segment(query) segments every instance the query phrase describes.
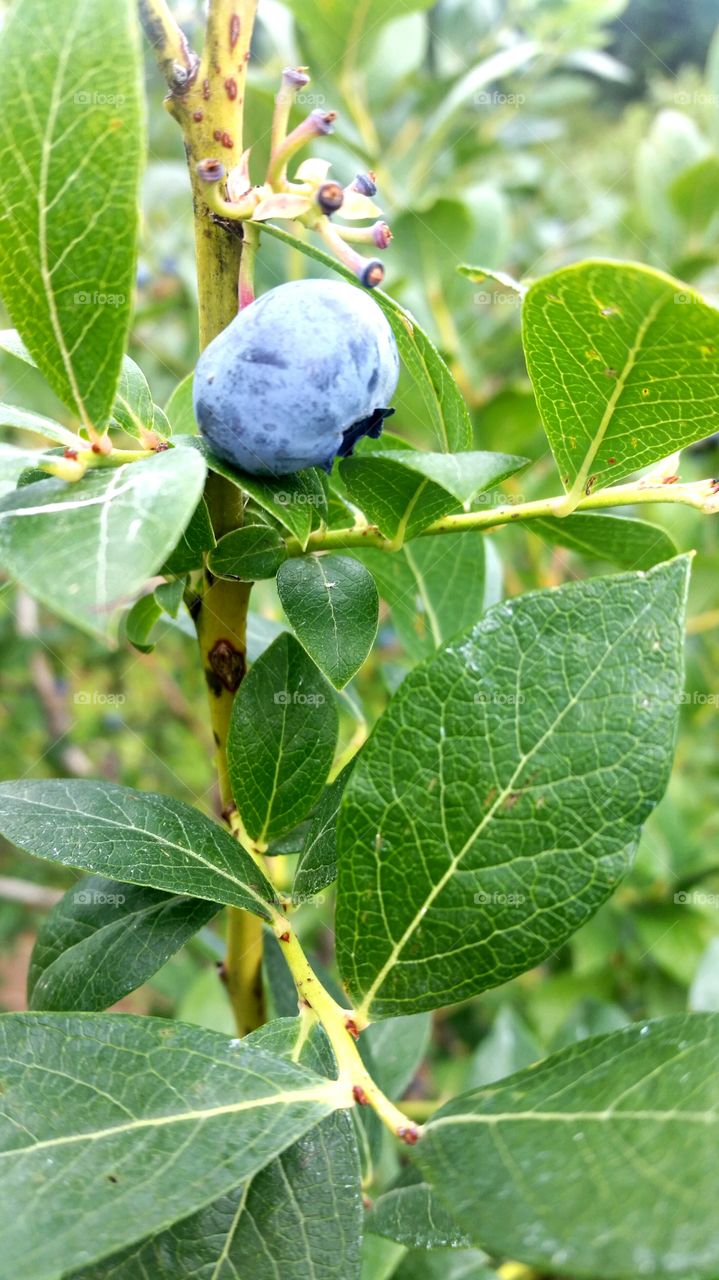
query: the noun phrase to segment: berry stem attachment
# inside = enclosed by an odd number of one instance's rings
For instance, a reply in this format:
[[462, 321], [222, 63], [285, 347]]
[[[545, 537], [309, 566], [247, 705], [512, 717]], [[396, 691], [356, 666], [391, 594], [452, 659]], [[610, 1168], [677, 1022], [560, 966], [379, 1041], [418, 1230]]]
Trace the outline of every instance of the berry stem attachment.
[[280, 911], [273, 910], [272, 927], [296, 985], [301, 1004], [309, 1006], [323, 1027], [331, 1044], [337, 1063], [340, 1081], [345, 1083], [357, 1104], [371, 1106], [390, 1131], [403, 1142], [414, 1145], [420, 1136], [421, 1129], [387, 1098], [374, 1081], [364, 1065], [355, 1041], [364, 1024], [360, 1022], [353, 1010], [343, 1010], [335, 1001], [314, 973], [291, 924]]
[[259, 228], [250, 222], [246, 222], [243, 231], [243, 249], [240, 264], [238, 283], [238, 310], [242, 310], [253, 302], [255, 298], [254, 283], [254, 271], [256, 255], [259, 245]]
[[366, 287], [373, 288], [381, 284], [384, 277], [384, 268], [380, 261], [375, 259], [368, 260], [358, 253], [347, 243], [345, 238], [328, 218], [323, 216], [317, 220], [316, 227], [330, 250]]

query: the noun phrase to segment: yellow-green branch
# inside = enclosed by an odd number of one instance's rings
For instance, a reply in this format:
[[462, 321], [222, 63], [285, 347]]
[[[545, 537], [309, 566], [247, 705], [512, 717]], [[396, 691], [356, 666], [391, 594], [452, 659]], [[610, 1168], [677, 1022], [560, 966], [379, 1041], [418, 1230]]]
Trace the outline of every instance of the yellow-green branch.
[[[681, 484], [647, 484], [637, 483], [611, 487], [581, 499], [573, 511], [580, 512], [629, 505], [658, 503], [687, 505], [707, 514], [719, 513], [719, 492], [715, 480]], [[564, 518], [566, 494], [524, 503], [507, 504], [481, 511], [464, 512], [446, 516], [432, 523], [417, 536], [424, 537], [468, 531], [487, 531], [514, 523], [541, 518]], [[287, 538], [286, 546], [290, 556], [299, 556], [308, 552], [357, 547], [371, 547], [390, 552], [397, 549], [396, 542], [384, 536], [376, 525], [365, 524], [347, 528], [318, 530], [310, 536], [306, 549], [294, 538]]]

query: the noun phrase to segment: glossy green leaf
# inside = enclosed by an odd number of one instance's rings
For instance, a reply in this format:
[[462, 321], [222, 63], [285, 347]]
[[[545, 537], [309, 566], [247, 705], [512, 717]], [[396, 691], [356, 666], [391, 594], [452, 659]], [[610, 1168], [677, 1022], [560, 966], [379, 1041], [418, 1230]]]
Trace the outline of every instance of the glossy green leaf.
[[62, 1273], [101, 1258], [217, 1198], [253, 1174], [340, 1105], [337, 1085], [274, 1054], [210, 1032], [161, 1019], [98, 1014], [30, 1014], [0, 1016], [0, 1080], [4, 1093], [0, 1123], [0, 1192], [10, 1220], [4, 1223], [0, 1276], [4, 1280], [55, 1280]]
[[240, 906], [267, 918], [266, 903], [274, 901], [274, 892], [252, 859], [223, 828], [193, 808], [169, 797], [136, 791], [109, 782], [48, 779], [0, 783], [0, 831], [8, 840], [38, 857], [136, 884]]
[[193, 398], [193, 387], [194, 373], [189, 373], [175, 388], [165, 406], [165, 413], [173, 432], [191, 435], [198, 433], [198, 428], [194, 413]]
[[343, 799], [338, 824], [338, 890], [337, 937], [340, 968], [350, 993], [373, 1018], [440, 1007], [509, 980], [554, 952], [607, 898], [627, 869], [644, 820], [663, 793], [670, 770], [682, 684], [682, 631], [689, 563], [684, 556], [649, 572], [594, 579], [534, 593], [489, 610], [484, 619], [406, 677], [356, 764]]
[[[159, 1280], [172, 1280], [191, 1271], [196, 1280], [234, 1280], [246, 1274], [257, 1280], [356, 1280], [359, 1272], [360, 1239], [363, 1222], [359, 1164], [351, 1120], [347, 1112], [337, 1112], [323, 1120], [246, 1183], [191, 1216], [174, 1223], [172, 1227], [89, 1270], [76, 1273], [70, 1280]], [[245, 1038], [246, 1045], [280, 1055], [324, 1075], [324, 1057], [315, 1047], [312, 1035], [302, 1043], [302, 1026], [297, 1018], [275, 1020]]]
[[[372, 295], [384, 312], [392, 327], [402, 360], [419, 387], [440, 445], [447, 452], [460, 452], [470, 448], [473, 436], [472, 425], [467, 408], [457, 385], [441, 355], [411, 313], [382, 291], [374, 289]], [[357, 284], [356, 277], [334, 258], [307, 241], [301, 240], [278, 227], [265, 223], [262, 230], [318, 261], [353, 284]]]
[[366, 1231], [394, 1240], [410, 1249], [461, 1249], [470, 1247], [471, 1240], [453, 1218], [444, 1202], [422, 1178], [417, 1167], [407, 1166], [394, 1185], [376, 1200], [367, 1216]]
[[320, 669], [337, 689], [342, 689], [361, 667], [371, 650], [377, 631], [379, 600], [376, 586], [370, 572], [354, 558], [341, 555], [323, 555], [285, 560], [277, 574], [277, 589], [282, 606], [299, 640]]
[[630, 263], [591, 261], [566, 267], [533, 283], [523, 304], [523, 338], [527, 364], [540, 411], [564, 486], [576, 498], [612, 483], [714, 432], [719, 411], [719, 313], [691, 288], [663, 273]]
[[218, 905], [199, 899], [190, 899], [95, 876], [80, 879], [50, 912], [40, 927], [32, 954], [28, 976], [29, 1008], [43, 1010], [102, 1011], [149, 979], [177, 950], [218, 912]]
[[431, 1034], [431, 1015], [423, 1013], [405, 1017], [391, 1018], [372, 1024], [366, 1029], [363, 1038], [370, 1047], [375, 1070], [374, 1075], [382, 1090], [391, 1098], [400, 1098], [412, 1082], [428, 1050]]
[[202, 567], [205, 554], [213, 549], [216, 544], [208, 507], [203, 497], [201, 497], [184, 531], [162, 567], [161, 572], [167, 575], [184, 574]]
[[248, 524], [225, 535], [210, 554], [208, 561], [209, 568], [216, 576], [250, 582], [274, 577], [287, 556], [285, 545], [279, 533], [269, 525], [259, 524]]
[[719, 1225], [715, 1211], [717, 1192], [716, 1146], [719, 1126], [719, 1019], [715, 1015], [678, 1015], [582, 1042], [494, 1087], [457, 1098], [431, 1120], [415, 1152], [421, 1170], [475, 1242], [495, 1254], [563, 1273], [606, 1278], [716, 1276], [719, 1265]]
[[262, 844], [292, 829], [307, 814], [322, 792], [333, 758], [338, 732], [338, 715], [333, 692], [298, 642], [289, 633], [282, 633], [261, 656], [242, 683], [233, 704], [228, 745], [229, 770], [234, 798], [249, 836]]
[[525, 465], [527, 460], [501, 454], [470, 452], [463, 454], [436, 454], [405, 449], [398, 451], [382, 451], [346, 459], [340, 463], [340, 473], [350, 499], [389, 538], [410, 539], [444, 515], [458, 511], [478, 493], [501, 481]]
[[22, 431], [40, 435], [46, 439], [63, 446], [76, 449], [86, 447], [85, 443], [75, 434], [60, 424], [42, 415], [12, 405], [2, 404], [0, 408], [0, 426], [17, 428]]
[[591, 513], [576, 513], [561, 519], [539, 519], [526, 523], [529, 530], [538, 534], [545, 542], [563, 547], [594, 559], [607, 560], [624, 569], [647, 569], [676, 555], [676, 547], [668, 533], [663, 529], [645, 521], [620, 516]]
[[293, 887], [293, 897], [295, 901], [314, 897], [334, 882], [337, 876], [336, 825], [341, 799], [352, 768], [351, 762], [325, 790], [318, 805], [296, 866]]
[[472, 1056], [464, 1083], [466, 1088], [473, 1088], [492, 1083], [516, 1072], [538, 1060], [542, 1055], [539, 1044], [511, 1005], [504, 1005], [499, 1010], [491, 1028]]
[[155, 646], [154, 631], [164, 611], [152, 592], [139, 598], [128, 613], [124, 621], [124, 629], [126, 638], [138, 651], [146, 653], [152, 652]]
[[143, 432], [154, 431], [165, 438], [169, 433], [169, 423], [162, 410], [155, 406], [150, 389], [144, 374], [137, 364], [130, 357], [125, 356], [121, 367], [120, 376], [112, 409], [113, 422], [132, 436], [142, 438]]
[[[351, 57], [353, 65], [362, 65], [371, 54], [373, 44], [377, 41], [382, 25], [411, 11], [424, 10], [430, 6], [432, 0], [368, 0], [359, 7], [349, 0], [284, 0], [295, 16], [319, 69], [339, 71], [344, 60]], [[351, 42], [348, 50], [348, 38]]]
[[205, 471], [202, 457], [187, 450], [168, 450], [136, 463], [92, 471], [74, 485], [53, 477], [5, 496], [0, 503], [0, 565], [54, 611], [85, 630], [104, 636], [112, 632], [119, 602], [137, 592], [151, 574], [156, 573], [184, 530], [202, 493]]
[[202, 437], [178, 437], [174, 440], [176, 444], [188, 446], [201, 453], [206, 460], [209, 469], [225, 478], [246, 492], [266, 511], [281, 523], [305, 548], [316, 515], [322, 518], [326, 512], [327, 502], [326, 493], [319, 474], [315, 468], [275, 478], [250, 476], [233, 468], [213, 455]]
[[464, 533], [419, 538], [392, 554], [370, 549], [355, 553], [370, 570], [377, 583], [381, 596], [389, 605], [393, 623], [403, 647], [412, 658], [421, 659], [481, 616], [486, 604], [486, 549], [482, 537]]
[[719, 157], [715, 154], [710, 154], [686, 168], [673, 180], [669, 188], [669, 197], [675, 209], [689, 224], [692, 230], [701, 230], [717, 212], [717, 192], [719, 188]]
[[5, 215], [0, 224], [0, 291], [15, 324], [51, 388], [87, 423], [104, 424], [110, 413], [124, 351], [134, 285], [140, 173], [144, 154], [142, 81], [138, 23], [130, 0], [24, 0], [13, 8], [4, 28], [0, 61], [0, 196]]

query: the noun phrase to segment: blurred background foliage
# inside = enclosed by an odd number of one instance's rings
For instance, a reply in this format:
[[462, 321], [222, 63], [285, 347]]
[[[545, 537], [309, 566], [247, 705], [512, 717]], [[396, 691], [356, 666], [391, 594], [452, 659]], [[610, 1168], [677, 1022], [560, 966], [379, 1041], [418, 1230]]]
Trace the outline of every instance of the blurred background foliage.
[[[692, 283], [719, 305], [719, 35], [719, 0], [438, 0], [370, 0], [362, 6], [335, 0], [261, 0], [246, 116], [258, 176], [267, 153], [272, 102], [283, 65], [309, 64], [313, 81], [299, 96], [297, 117], [318, 106], [340, 111], [335, 135], [316, 146], [344, 184], [360, 169], [376, 171], [381, 205], [396, 235], [386, 258], [386, 288], [412, 310], [438, 343], [466, 395], [474, 419], [476, 447], [523, 453], [534, 465], [506, 486], [516, 498], [531, 499], [560, 488], [523, 364], [518, 303], [508, 288], [459, 276], [457, 265], [468, 262], [530, 278], [584, 257], [605, 256], [643, 261]], [[685, 508], [665, 507], [650, 512], [682, 549], [696, 548], [687, 651], [687, 681], [674, 774], [666, 797], [647, 825], [633, 872], [618, 893], [559, 955], [507, 986], [435, 1016], [432, 1046], [409, 1091], [414, 1098], [431, 1098], [500, 1076], [559, 1044], [639, 1018], [686, 1008], [719, 1008], [719, 524]], [[213, 811], [215, 798], [203, 683], [189, 627], [168, 625], [153, 652], [141, 655], [124, 643], [109, 653], [5, 583], [0, 594], [0, 633], [4, 695], [0, 712], [1, 776], [91, 775], [169, 793]], [[162, 404], [195, 362], [197, 329], [191, 213], [179, 131], [163, 109], [158, 75], [148, 57], [149, 145], [135, 318], [130, 349]], [[610, 569], [514, 527], [472, 544], [474, 617], [488, 600]], [[231, 1019], [214, 965], [222, 951], [221, 923], [206, 930], [122, 1007], [144, 1012], [167, 1013], [230, 1032]], [[0, 882], [0, 1007], [23, 1008], [27, 961], [35, 929], [52, 895], [72, 882], [68, 874], [6, 850], [0, 868], [26, 900], [37, 886], [38, 903], [12, 901], [6, 878]], [[378, 646], [343, 700], [345, 741], [359, 741], [416, 655], [411, 627], [384, 611]], [[68, 422], [68, 415], [33, 371], [4, 356], [0, 361], [0, 395]], [[260, 288], [321, 268], [265, 235], [260, 258]], [[408, 379], [402, 379], [392, 429], [421, 446], [431, 445], [421, 401]], [[303, 929], [320, 962], [331, 956], [331, 894], [323, 905], [300, 908]], [[283, 621], [273, 587], [255, 588], [252, 639], [255, 653]], [[719, 450], [713, 438], [681, 459], [686, 480], [719, 473]], [[193, 39], [200, 42], [201, 6], [179, 0], [174, 9]], [[288, 1000], [269, 957], [276, 1008]], [[433, 1274], [427, 1257], [412, 1263], [413, 1278]]]

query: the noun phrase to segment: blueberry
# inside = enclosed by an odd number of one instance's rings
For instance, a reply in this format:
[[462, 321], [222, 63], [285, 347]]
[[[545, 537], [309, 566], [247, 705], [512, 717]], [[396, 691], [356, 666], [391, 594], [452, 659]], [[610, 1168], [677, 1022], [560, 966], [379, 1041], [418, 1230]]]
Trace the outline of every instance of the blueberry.
[[315, 279], [290, 282], [272, 289], [244, 309], [204, 351], [198, 363], [194, 380], [195, 414], [202, 433], [218, 457], [253, 475], [284, 475], [313, 466], [328, 466], [336, 455], [347, 456], [361, 435], [377, 436], [398, 382], [399, 362], [395, 340], [383, 312], [367, 293], [346, 283]]

